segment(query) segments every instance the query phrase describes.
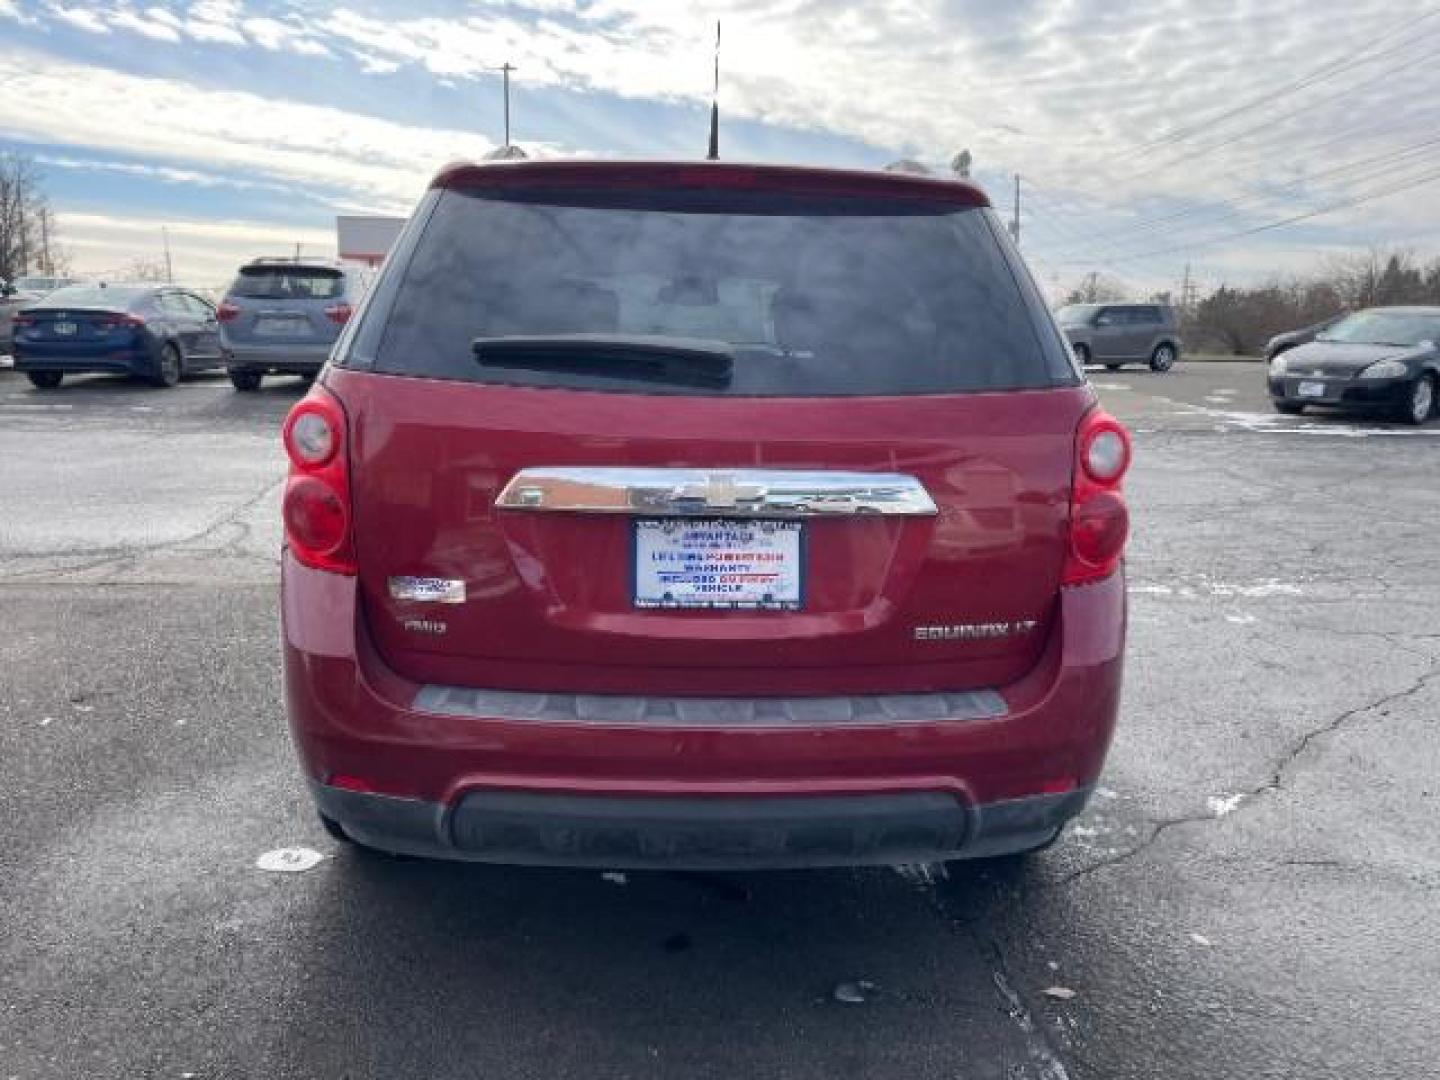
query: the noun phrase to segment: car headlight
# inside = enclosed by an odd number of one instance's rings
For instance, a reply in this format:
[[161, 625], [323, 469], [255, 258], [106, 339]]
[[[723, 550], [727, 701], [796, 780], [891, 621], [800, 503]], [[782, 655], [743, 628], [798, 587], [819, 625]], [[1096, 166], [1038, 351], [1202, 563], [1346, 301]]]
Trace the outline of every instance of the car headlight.
[[1372, 364], [1361, 371], [1359, 375], [1360, 379], [1384, 379], [1402, 377], [1408, 373], [1408, 368], [1403, 362], [1396, 360], [1384, 360]]
[[1281, 376], [1287, 373], [1287, 362], [1285, 354], [1274, 356], [1270, 361], [1270, 374], [1277, 376]]

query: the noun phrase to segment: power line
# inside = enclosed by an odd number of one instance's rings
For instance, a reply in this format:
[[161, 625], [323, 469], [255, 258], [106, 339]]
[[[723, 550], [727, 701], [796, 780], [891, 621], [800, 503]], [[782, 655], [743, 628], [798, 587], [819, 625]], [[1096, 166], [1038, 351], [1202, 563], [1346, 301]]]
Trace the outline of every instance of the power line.
[[1227, 120], [1259, 107], [1271, 104], [1279, 98], [1325, 81], [1353, 68], [1402, 50], [1411, 43], [1411, 39], [1392, 49], [1376, 54], [1370, 54], [1374, 48], [1417, 25], [1440, 14], [1440, 10], [1431, 10], [1408, 20], [1377, 37], [1347, 58], [1331, 61], [1275, 89], [1254, 97], [1189, 126], [1153, 139], [1135, 149], [1130, 153], [1144, 153], [1152, 149], [1182, 141], [1208, 128], [1218, 126]]
[[[1315, 218], [1333, 212], [1358, 206], [1394, 194], [1440, 180], [1440, 170], [1435, 170], [1421, 176], [1353, 198], [1339, 201], [1305, 212], [1243, 230], [1203, 240], [1181, 244], [1148, 252], [1114, 256], [1117, 261], [1142, 261], [1180, 251], [1192, 250], [1254, 235]], [[1076, 265], [1080, 260], [1066, 260], [1063, 264]]]
[[[1408, 165], [1440, 152], [1440, 136], [1402, 148], [1360, 158], [1300, 176], [1263, 192], [1255, 193], [1239, 200], [1219, 200], [1203, 207], [1182, 208], [1156, 217], [1128, 223], [1117, 232], [1086, 232], [1079, 240], [1070, 244], [1070, 248], [1090, 244], [1092, 239], [1102, 236], [1113, 245], [1117, 235], [1122, 239], [1137, 238], [1142, 234], [1158, 232], [1162, 226], [1172, 232], [1177, 223], [1224, 210], [1223, 220], [1230, 220], [1288, 192], [1296, 191], [1321, 178], [1336, 176], [1369, 166], [1393, 166], [1409, 158], [1417, 159], [1404, 162]], [[1362, 182], [1370, 177], [1359, 177]]]
[[1234, 144], [1262, 132], [1272, 131], [1276, 125], [1318, 106], [1353, 93], [1376, 83], [1392, 79], [1397, 74], [1422, 63], [1429, 64], [1434, 63], [1434, 56], [1423, 54], [1404, 63], [1377, 74], [1359, 83], [1338, 88], [1335, 92], [1310, 101], [1276, 117], [1271, 117], [1232, 134], [1215, 142], [1195, 148], [1129, 175], [1130, 179], [1142, 178], [1187, 162]]

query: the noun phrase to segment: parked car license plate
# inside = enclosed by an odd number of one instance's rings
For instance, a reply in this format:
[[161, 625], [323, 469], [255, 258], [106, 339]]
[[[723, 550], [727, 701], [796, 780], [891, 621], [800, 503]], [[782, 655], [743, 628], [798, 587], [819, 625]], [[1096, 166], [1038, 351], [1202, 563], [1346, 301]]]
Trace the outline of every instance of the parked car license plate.
[[74, 322], [66, 321], [58, 321], [53, 324], [54, 333], [58, 336], [71, 336], [75, 335], [78, 329], [78, 325]]
[[256, 334], [260, 336], [294, 336], [306, 334], [310, 326], [306, 320], [299, 318], [270, 318], [262, 317], [256, 320], [255, 329]]
[[1326, 388], [1324, 382], [1302, 381], [1298, 386], [1298, 395], [1302, 397], [1320, 398], [1325, 396]]
[[635, 520], [633, 528], [633, 604], [643, 608], [708, 608], [713, 609], [798, 610], [803, 604], [805, 535], [802, 521], [667, 518]]

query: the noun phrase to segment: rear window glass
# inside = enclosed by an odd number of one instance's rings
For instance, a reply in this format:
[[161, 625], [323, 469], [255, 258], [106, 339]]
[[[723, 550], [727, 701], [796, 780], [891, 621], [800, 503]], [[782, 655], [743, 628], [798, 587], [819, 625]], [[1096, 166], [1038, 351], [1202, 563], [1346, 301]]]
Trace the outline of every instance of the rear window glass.
[[67, 287], [51, 293], [44, 298], [43, 306], [51, 308], [69, 306], [81, 307], [86, 306], [115, 309], [123, 309], [133, 302], [149, 295], [153, 291], [151, 286], [127, 286], [123, 285], [107, 286], [78, 285]]
[[[915, 394], [1048, 386], [1075, 381], [1074, 372], [1031, 287], [1018, 283], [985, 210], [907, 203], [789, 197], [749, 192], [634, 192], [509, 196], [448, 190], [441, 195], [398, 285], [369, 317], [385, 320], [375, 356], [355, 359], [383, 372], [459, 380], [603, 390], [772, 396]], [[509, 367], [480, 364], [471, 347], [476, 338], [579, 335], [696, 340], [727, 346], [734, 360], [727, 384], [703, 389], [641, 379], [604, 363]]]
[[344, 291], [344, 278], [342, 273], [334, 269], [282, 266], [244, 267], [229, 291], [232, 297], [274, 300], [289, 299], [333, 299], [342, 296]]

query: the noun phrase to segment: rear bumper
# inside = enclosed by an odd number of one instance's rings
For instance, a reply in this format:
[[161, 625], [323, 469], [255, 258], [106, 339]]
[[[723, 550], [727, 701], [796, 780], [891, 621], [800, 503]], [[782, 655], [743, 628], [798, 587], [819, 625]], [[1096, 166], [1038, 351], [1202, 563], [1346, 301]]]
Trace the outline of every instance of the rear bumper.
[[155, 371], [156, 359], [147, 348], [138, 347], [89, 351], [69, 345], [48, 346], [27, 344], [14, 349], [15, 370], [22, 372], [104, 373], [130, 375], [149, 375]]
[[1102, 767], [1118, 711], [1125, 619], [1123, 576], [1063, 591], [1044, 655], [1028, 676], [993, 692], [1002, 709], [962, 709], [940, 718], [923, 709], [900, 721], [869, 714], [839, 722], [782, 719], [725, 724], [725, 719], [613, 723], [600, 713], [557, 718], [516, 715], [498, 693], [481, 697], [496, 707], [442, 711], [427, 688], [401, 678], [375, 654], [358, 611], [355, 580], [302, 567], [287, 554], [283, 564], [282, 609], [287, 706], [296, 747], [320, 810], [362, 843], [392, 851], [462, 860], [571, 866], [772, 867], [907, 862], [997, 855], [1043, 845], [1081, 808]]
[[387, 851], [433, 858], [526, 865], [640, 869], [788, 868], [899, 863], [996, 856], [1033, 849], [1047, 843], [1085, 804], [1090, 788], [969, 806], [950, 794], [921, 792], [807, 797], [686, 797], [584, 796], [492, 790], [473, 791], [453, 806], [421, 800], [349, 791], [314, 782], [310, 786], [318, 808], [359, 843]]
[[261, 345], [226, 342], [223, 350], [227, 370], [283, 374], [312, 374], [318, 372], [327, 359], [332, 348], [332, 344], [314, 345]]

